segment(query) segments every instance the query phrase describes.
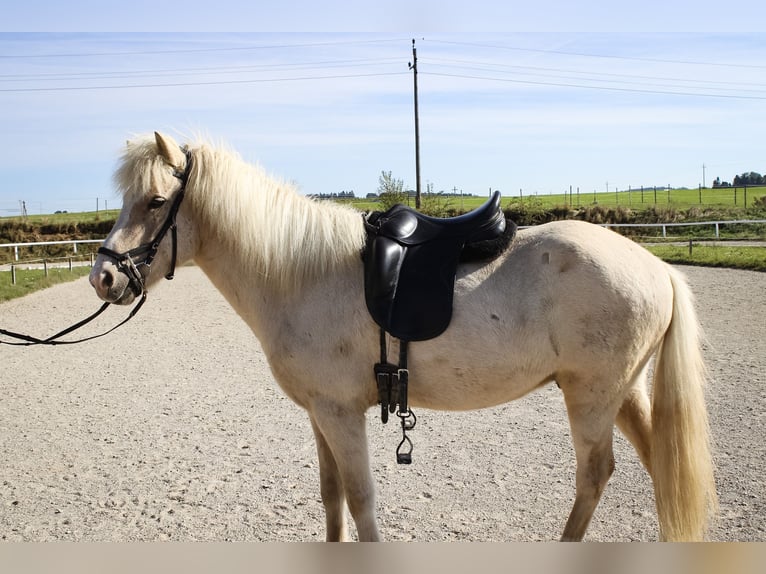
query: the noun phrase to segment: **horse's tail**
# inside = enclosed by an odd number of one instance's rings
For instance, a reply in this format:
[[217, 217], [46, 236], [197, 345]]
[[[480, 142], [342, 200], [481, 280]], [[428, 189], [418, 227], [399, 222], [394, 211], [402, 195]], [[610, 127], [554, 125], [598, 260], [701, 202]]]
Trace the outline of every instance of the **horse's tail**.
[[662, 540], [672, 541], [701, 540], [705, 536], [709, 520], [716, 511], [717, 503], [708, 421], [704, 390], [707, 375], [700, 348], [701, 332], [693, 305], [693, 296], [683, 277], [676, 271], [668, 266], [674, 294], [673, 299], [672, 319], [659, 350], [656, 360], [652, 401], [652, 441], [650, 462]]

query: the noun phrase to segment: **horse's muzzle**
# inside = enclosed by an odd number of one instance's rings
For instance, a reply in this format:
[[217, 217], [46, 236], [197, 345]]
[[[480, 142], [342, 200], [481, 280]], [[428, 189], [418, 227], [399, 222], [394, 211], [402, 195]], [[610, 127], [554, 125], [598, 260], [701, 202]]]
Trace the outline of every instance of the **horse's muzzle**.
[[96, 291], [97, 295], [103, 300], [110, 303], [125, 305], [132, 303], [144, 291], [143, 277], [134, 264], [131, 268], [112, 261], [107, 257], [99, 255], [89, 276], [89, 281]]

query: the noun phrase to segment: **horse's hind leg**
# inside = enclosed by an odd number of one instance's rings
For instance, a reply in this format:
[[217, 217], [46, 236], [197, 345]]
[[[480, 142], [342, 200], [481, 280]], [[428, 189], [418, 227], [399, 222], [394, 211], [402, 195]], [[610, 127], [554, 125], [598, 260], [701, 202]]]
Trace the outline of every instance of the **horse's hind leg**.
[[325, 510], [326, 526], [326, 541], [331, 542], [348, 540], [348, 532], [345, 509], [345, 498], [343, 490], [343, 486], [337, 464], [330, 448], [322, 433], [311, 416], [312, 427], [315, 435], [319, 463], [321, 496]]
[[[366, 421], [364, 411], [336, 403], [322, 401], [322, 404], [314, 404], [311, 410], [312, 423], [315, 427], [315, 433], [323, 438], [316, 443], [325, 451], [320, 454], [320, 465], [325, 458], [325, 478], [322, 478], [323, 490], [327, 489], [328, 499], [325, 503], [328, 513], [328, 526], [336, 530], [340, 518], [337, 513], [342, 513], [342, 496], [338, 494], [339, 485], [342, 484], [342, 490], [357, 529], [359, 541], [376, 541], [380, 539], [375, 516], [375, 485], [370, 468], [366, 432]], [[328, 530], [328, 538], [332, 531]]]
[[577, 464], [576, 477], [576, 497], [562, 536], [561, 541], [579, 541], [583, 538], [606, 485], [614, 469], [614, 459], [612, 447], [612, 436], [615, 413], [599, 409], [593, 403], [581, 403], [575, 404], [570, 400], [566, 400]]

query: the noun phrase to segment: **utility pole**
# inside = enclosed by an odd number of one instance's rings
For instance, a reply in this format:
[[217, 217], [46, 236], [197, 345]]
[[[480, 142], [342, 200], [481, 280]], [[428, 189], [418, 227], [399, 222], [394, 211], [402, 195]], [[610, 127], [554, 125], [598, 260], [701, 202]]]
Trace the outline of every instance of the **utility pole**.
[[703, 162], [702, 167], [702, 187], [704, 188], [706, 187], [705, 176], [706, 165]]
[[420, 209], [421, 205], [421, 187], [419, 137], [419, 123], [418, 100], [417, 67], [417, 56], [415, 44], [415, 40], [413, 37], [412, 42], [412, 48], [413, 60], [409, 63], [409, 67], [413, 72], [414, 94], [414, 107], [415, 129], [415, 146], [416, 168], [416, 209]]

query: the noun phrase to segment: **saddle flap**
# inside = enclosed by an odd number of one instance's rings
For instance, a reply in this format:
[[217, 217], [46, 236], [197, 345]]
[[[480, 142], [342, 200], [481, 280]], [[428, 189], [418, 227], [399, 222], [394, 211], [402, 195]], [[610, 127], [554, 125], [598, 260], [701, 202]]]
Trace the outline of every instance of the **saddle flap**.
[[439, 240], [439, 246], [429, 243], [427, 247], [403, 245], [390, 238], [379, 236], [368, 244], [365, 269], [365, 295], [368, 309], [375, 322], [393, 336], [404, 341], [414, 341], [431, 339], [441, 334], [448, 326], [451, 321], [455, 272], [460, 252], [460, 243], [454, 239]]

